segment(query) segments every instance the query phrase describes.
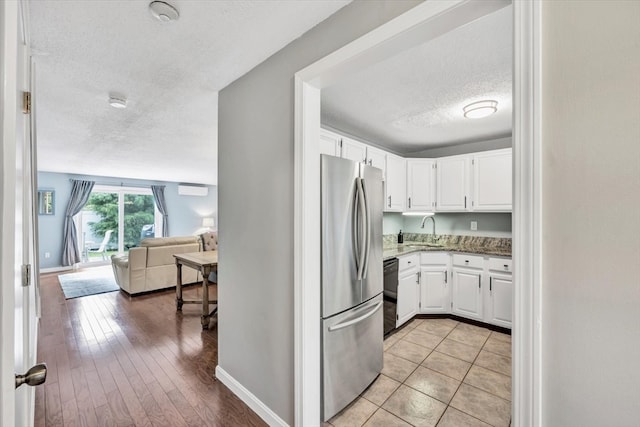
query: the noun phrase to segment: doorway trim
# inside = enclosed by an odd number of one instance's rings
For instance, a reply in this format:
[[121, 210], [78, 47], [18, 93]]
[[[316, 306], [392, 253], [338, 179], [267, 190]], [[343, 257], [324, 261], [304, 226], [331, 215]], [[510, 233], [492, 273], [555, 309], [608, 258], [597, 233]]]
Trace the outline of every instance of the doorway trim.
[[[423, 3], [314, 63], [295, 74], [294, 143], [294, 395], [295, 425], [313, 426], [320, 423], [321, 382], [320, 337], [320, 170], [319, 166], [320, 98], [321, 89], [347, 75], [390, 56], [399, 49], [410, 48], [508, 5], [511, 1], [499, 0], [474, 1], [470, 0], [450, 0]], [[538, 425], [541, 419], [540, 346], [540, 297], [541, 181], [540, 146], [540, 2], [536, 0], [514, 1], [513, 148], [514, 183], [513, 216], [514, 299], [512, 416], [514, 425]]]

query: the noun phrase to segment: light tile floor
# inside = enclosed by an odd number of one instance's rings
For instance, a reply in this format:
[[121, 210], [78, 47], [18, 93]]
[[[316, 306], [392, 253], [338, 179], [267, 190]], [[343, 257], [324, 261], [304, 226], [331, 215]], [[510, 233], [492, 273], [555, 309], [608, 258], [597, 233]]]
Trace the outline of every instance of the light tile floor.
[[416, 319], [384, 341], [384, 365], [382, 373], [370, 387], [350, 405], [324, 425], [338, 427], [390, 427], [421, 426], [456, 427], [509, 426], [511, 415], [511, 336], [450, 319]]

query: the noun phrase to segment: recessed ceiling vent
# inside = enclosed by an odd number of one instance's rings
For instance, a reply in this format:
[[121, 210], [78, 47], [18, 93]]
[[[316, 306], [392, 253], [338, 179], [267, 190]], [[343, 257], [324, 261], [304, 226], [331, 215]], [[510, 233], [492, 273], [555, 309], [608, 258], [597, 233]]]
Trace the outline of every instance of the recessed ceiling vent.
[[179, 17], [179, 13], [177, 9], [168, 3], [161, 1], [152, 1], [149, 5], [149, 10], [152, 15], [158, 20], [162, 22], [168, 22], [177, 20]]

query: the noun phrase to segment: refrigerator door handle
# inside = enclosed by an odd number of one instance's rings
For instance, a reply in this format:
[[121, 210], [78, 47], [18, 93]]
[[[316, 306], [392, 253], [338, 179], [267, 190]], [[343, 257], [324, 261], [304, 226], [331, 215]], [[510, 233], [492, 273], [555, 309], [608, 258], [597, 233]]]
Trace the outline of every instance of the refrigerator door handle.
[[352, 216], [352, 226], [351, 228], [352, 238], [353, 258], [355, 262], [357, 280], [360, 280], [360, 260], [359, 256], [360, 252], [358, 226], [359, 214], [359, 188], [357, 184], [358, 177], [356, 178], [356, 182], [354, 194], [354, 200]]
[[351, 326], [364, 320], [370, 317], [378, 311], [383, 304], [383, 301], [379, 301], [374, 308], [367, 313], [357, 318], [341, 323], [332, 326], [328, 328], [328, 331], [331, 332], [345, 328]]
[[363, 183], [361, 178], [356, 178], [356, 185], [358, 198], [357, 209], [357, 215], [356, 215], [358, 224], [357, 228], [358, 238], [358, 244], [357, 251], [358, 255], [357, 264], [356, 263], [358, 272], [357, 276], [357, 280], [362, 280], [363, 278], [366, 250], [367, 238], [366, 234], [361, 228], [365, 227], [366, 215], [366, 202], [364, 192]]
[[364, 252], [363, 279], [367, 279], [367, 273], [369, 261], [371, 241], [371, 217], [370, 204], [368, 199], [366, 196], [366, 184], [364, 179], [361, 179], [362, 183], [362, 192], [365, 204], [365, 214], [366, 218], [364, 221], [365, 225], [364, 248]]

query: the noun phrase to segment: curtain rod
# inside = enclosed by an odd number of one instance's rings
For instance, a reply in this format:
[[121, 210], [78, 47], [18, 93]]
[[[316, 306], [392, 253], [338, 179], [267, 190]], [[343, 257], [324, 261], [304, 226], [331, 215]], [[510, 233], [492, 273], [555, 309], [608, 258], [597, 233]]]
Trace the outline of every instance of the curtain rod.
[[[110, 183], [94, 181], [94, 185], [104, 186], [119, 187], [145, 188], [149, 188], [150, 189], [152, 185], [156, 185], [154, 184], [145, 185], [135, 184], [128, 184], [123, 182], [117, 183]], [[76, 181], [78, 179], [69, 179], [70, 182]], [[162, 186], [166, 186], [163, 183]]]

